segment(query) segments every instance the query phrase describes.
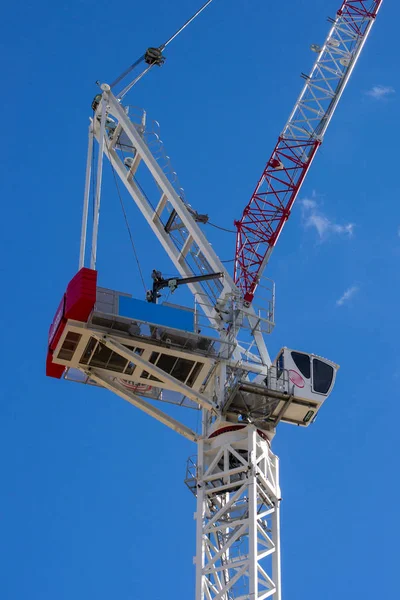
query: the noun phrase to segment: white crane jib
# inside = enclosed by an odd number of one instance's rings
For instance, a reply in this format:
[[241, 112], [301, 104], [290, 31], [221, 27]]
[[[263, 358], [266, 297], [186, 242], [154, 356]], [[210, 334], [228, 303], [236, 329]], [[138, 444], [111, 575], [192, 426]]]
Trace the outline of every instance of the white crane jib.
[[[223, 273], [223, 278], [187, 283], [195, 298], [196, 305], [204, 312], [212, 327], [224, 337], [228, 336], [231, 341], [235, 340], [239, 329], [246, 321], [258, 348], [259, 360], [269, 366], [270, 360], [262, 334], [273, 329], [273, 290], [263, 309], [244, 306], [241, 294], [230, 275], [196, 222], [193, 210], [188, 207], [182, 197], [182, 190], [176, 188], [172, 179], [152, 151], [152, 145], [161, 143], [151, 128], [147, 130], [145, 113], [139, 114], [136, 122], [130, 118], [129, 112], [113, 94], [107, 84], [102, 84], [102, 94], [96, 98], [94, 115], [89, 127], [89, 145], [87, 165], [86, 182], [90, 181], [93, 145], [93, 137], [97, 140], [99, 147], [90, 265], [93, 270], [96, 266], [103, 158], [107, 158], [181, 276], [185, 278]], [[90, 191], [88, 182], [85, 191], [79, 267], [83, 267], [86, 247], [87, 220]], [[150, 198], [138, 181], [139, 168], [154, 180], [159, 196]]]

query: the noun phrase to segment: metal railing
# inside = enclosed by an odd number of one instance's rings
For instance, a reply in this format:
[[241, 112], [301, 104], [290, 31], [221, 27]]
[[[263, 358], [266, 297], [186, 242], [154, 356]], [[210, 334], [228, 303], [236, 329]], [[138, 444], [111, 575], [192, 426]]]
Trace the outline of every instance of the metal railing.
[[197, 483], [198, 479], [197, 458], [197, 454], [192, 456], [188, 457], [186, 465], [186, 472], [184, 482], [185, 484], [192, 493], [197, 497]]
[[273, 331], [275, 324], [275, 282], [269, 278], [262, 276], [257, 287], [257, 294], [252, 305], [257, 315], [258, 319], [253, 329], [258, 326], [262, 333], [269, 334]]
[[294, 394], [294, 386], [290, 380], [288, 369], [280, 369], [275, 364], [267, 368], [267, 373], [262, 383], [252, 383], [249, 378], [248, 371], [244, 368], [240, 368], [240, 362], [237, 367], [228, 367], [226, 381], [224, 389], [224, 405], [231, 399], [231, 395], [236, 391], [241, 384], [245, 384], [251, 394], [252, 387], [259, 392], [264, 388], [266, 397], [269, 391], [289, 397]]
[[279, 367], [275, 365], [271, 365], [268, 369], [266, 380], [266, 386], [269, 390], [285, 394], [292, 395], [294, 387], [290, 380], [289, 375], [289, 371], [286, 369], [279, 369]]

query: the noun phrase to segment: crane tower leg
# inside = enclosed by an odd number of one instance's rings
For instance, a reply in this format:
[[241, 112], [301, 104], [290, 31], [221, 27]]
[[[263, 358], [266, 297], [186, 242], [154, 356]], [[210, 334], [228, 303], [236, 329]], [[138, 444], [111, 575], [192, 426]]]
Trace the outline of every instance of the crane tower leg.
[[94, 209], [93, 229], [92, 234], [92, 244], [91, 253], [90, 268], [94, 270], [96, 268], [97, 250], [97, 243], [99, 222], [100, 210], [100, 204], [102, 180], [103, 159], [103, 155], [105, 140], [105, 129], [107, 110], [107, 99], [108, 97], [106, 88], [110, 88], [105, 84], [103, 84], [104, 91], [101, 102], [101, 113], [99, 135], [99, 148], [97, 170], [97, 176]]
[[278, 458], [272, 453], [269, 442], [261, 432], [251, 425], [231, 427], [223, 427], [206, 439], [201, 440], [198, 447], [197, 482], [197, 506], [196, 583], [196, 600], [263, 600], [267, 598], [281, 600], [279, 521], [279, 507], [280, 499]]
[[79, 265], [79, 269], [83, 268], [85, 263], [86, 240], [87, 236], [88, 215], [90, 188], [91, 166], [93, 151], [93, 127], [90, 123], [89, 129], [87, 162], [86, 169], [85, 186], [83, 208], [82, 219], [80, 248]]

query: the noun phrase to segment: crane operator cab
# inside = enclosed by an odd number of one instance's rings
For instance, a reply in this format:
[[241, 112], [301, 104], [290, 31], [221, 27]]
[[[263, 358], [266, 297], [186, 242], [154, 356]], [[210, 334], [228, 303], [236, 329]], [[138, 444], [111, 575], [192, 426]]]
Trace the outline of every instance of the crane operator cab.
[[283, 393], [292, 397], [291, 402], [279, 401], [272, 414], [277, 416], [282, 409], [282, 420], [300, 425], [308, 425], [315, 417], [319, 409], [332, 391], [339, 366], [331, 361], [316, 355], [297, 351], [284, 347], [279, 353], [273, 364], [270, 368], [265, 383], [269, 390]]
[[316, 355], [297, 351], [285, 347], [280, 350], [276, 359], [268, 369], [267, 377], [258, 375], [252, 382], [248, 379], [239, 381], [231, 391], [224, 406], [224, 414], [236, 414], [240, 421], [251, 422], [261, 429], [275, 427], [281, 421], [301, 426], [308, 426], [315, 418], [322, 405], [332, 391], [339, 366], [331, 361]]

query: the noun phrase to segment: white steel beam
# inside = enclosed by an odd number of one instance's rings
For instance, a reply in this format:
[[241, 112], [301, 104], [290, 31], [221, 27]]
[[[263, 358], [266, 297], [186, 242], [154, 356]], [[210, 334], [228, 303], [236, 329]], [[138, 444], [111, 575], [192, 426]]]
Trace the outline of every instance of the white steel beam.
[[108, 99], [110, 111], [116, 117], [135, 148], [140, 154], [142, 158], [154, 179], [173, 207], [177, 212], [182, 222], [201, 250], [214, 272], [224, 272], [224, 284], [225, 292], [238, 292], [233, 280], [216, 254], [212, 249], [209, 243], [189, 212], [184, 203], [178, 195], [148, 147], [130, 120], [120, 104], [111, 92]]
[[103, 154], [105, 138], [105, 126], [107, 114], [107, 107], [109, 86], [105, 84], [102, 85], [103, 92], [100, 104], [101, 108], [101, 113], [100, 127], [98, 139], [99, 145], [99, 150], [97, 168], [97, 176], [95, 197], [94, 214], [92, 236], [92, 244], [90, 262], [90, 268], [94, 270], [96, 268], [97, 250], [97, 242], [99, 222], [102, 179], [103, 158]]
[[209, 411], [216, 413], [217, 406], [205, 396], [181, 382], [155, 365], [144, 359], [140, 355], [130, 351], [125, 346], [118, 342], [109, 335], [105, 335], [92, 333], [92, 336], [109, 348], [125, 358], [158, 378], [164, 383], [168, 383], [173, 390], [181, 393]]
[[88, 210], [89, 204], [90, 187], [91, 165], [93, 150], [93, 124], [90, 122], [88, 134], [88, 148], [86, 169], [85, 184], [83, 208], [81, 234], [79, 264], [79, 270], [84, 267], [85, 259], [86, 242], [87, 234]]
[[[107, 135], [101, 150], [107, 156], [116, 172], [176, 267], [182, 277], [217, 272], [224, 272], [222, 288], [216, 288], [217, 283], [190, 284], [189, 287], [209, 320], [212, 326], [224, 336], [224, 324], [218, 311], [214, 309], [217, 299], [225, 303], [229, 297], [240, 299], [240, 293], [233, 280], [216, 254], [188, 209], [152, 153], [143, 136], [129, 118], [121, 104], [108, 90], [108, 86], [104, 85], [109, 111], [117, 119], [118, 124], [111, 140]], [[138, 164], [143, 164], [161, 192], [161, 198], [157, 203], [157, 207], [153, 207], [132, 175], [132, 169], [134, 165], [136, 170]], [[180, 235], [183, 236], [182, 247], [178, 247], [165, 228], [165, 224], [161, 221], [159, 212], [167, 206], [170, 211], [175, 211], [180, 225]], [[126, 168], [119, 155], [116, 140], [117, 132], [122, 132], [129, 140], [135, 150], [135, 154], [131, 170]], [[259, 326], [255, 326], [253, 333], [263, 364], [269, 365], [271, 361]], [[94, 122], [94, 130], [100, 146], [103, 142], [96, 115]], [[246, 310], [249, 322], [256, 323], [257, 316], [251, 306]], [[198, 264], [194, 271], [188, 260], [189, 255]]]
[[100, 373], [92, 367], [91, 369], [85, 369], [85, 373], [98, 384], [106, 388], [119, 396], [131, 404], [183, 436], [188, 439], [195, 442], [198, 438], [197, 434], [191, 429], [144, 400], [132, 392], [129, 391], [117, 382], [115, 378], [108, 377]]
[[[126, 177], [126, 170], [122, 162], [117, 154], [114, 150], [108, 150], [107, 155], [116, 172], [146, 219], [154, 233], [177, 268], [182, 278], [194, 276], [195, 274], [186, 263], [180, 260], [182, 254], [172, 241], [170, 237], [165, 231], [161, 222], [158, 218], [154, 218], [155, 214], [147, 199], [133, 179]], [[203, 289], [199, 283], [193, 283], [187, 285], [201, 305], [203, 310], [214, 328], [218, 330], [218, 323], [220, 320], [209, 299], [205, 294]]]

